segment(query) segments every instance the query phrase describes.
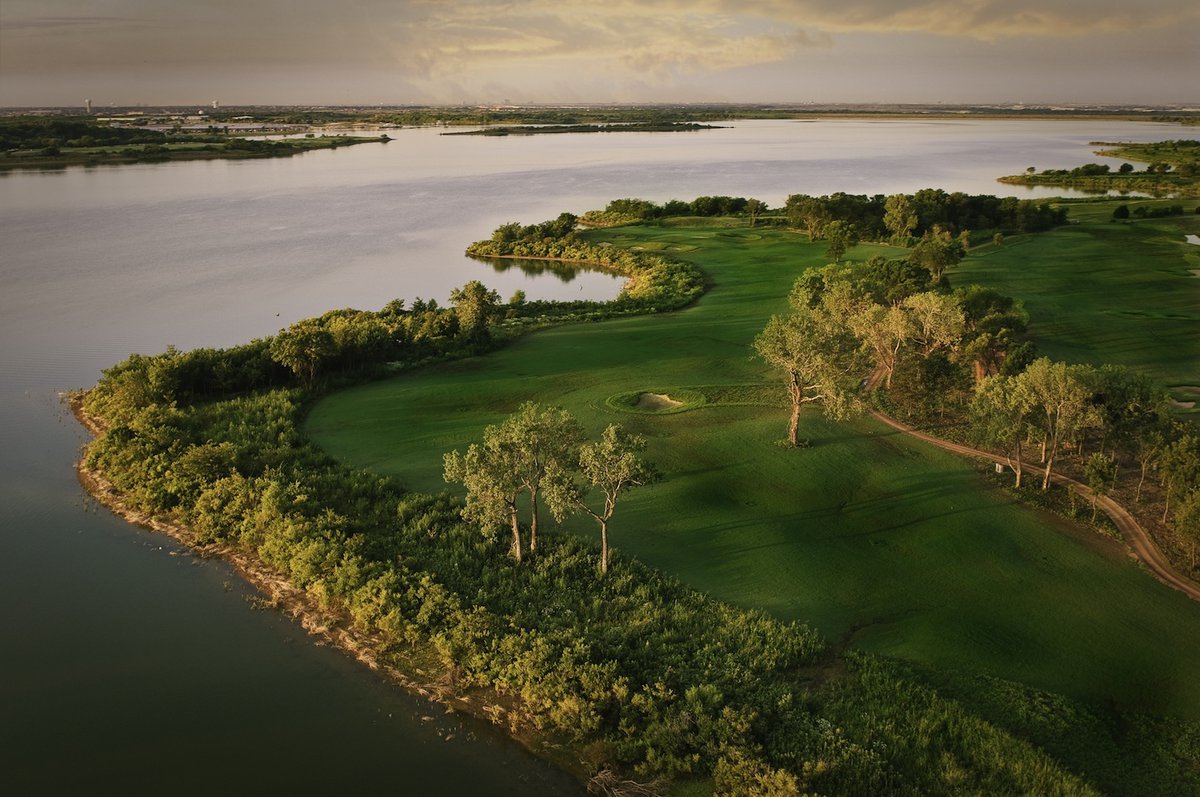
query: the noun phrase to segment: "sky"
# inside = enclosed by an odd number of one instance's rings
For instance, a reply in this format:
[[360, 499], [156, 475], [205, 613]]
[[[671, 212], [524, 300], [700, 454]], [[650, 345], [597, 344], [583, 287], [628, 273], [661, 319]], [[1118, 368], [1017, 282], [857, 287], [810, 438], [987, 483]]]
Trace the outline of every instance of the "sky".
[[0, 0], [0, 106], [128, 105], [247, 104], [501, 104], [614, 102], [853, 103], [1200, 104], [1200, 2], [1192, 0], [388, 0]]

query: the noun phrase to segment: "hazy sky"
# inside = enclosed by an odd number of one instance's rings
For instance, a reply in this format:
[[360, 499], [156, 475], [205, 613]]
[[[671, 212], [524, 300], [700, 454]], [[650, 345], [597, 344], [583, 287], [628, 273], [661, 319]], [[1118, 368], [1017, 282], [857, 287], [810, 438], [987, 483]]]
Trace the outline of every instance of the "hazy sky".
[[1187, 0], [320, 0], [0, 0], [0, 105], [133, 104], [302, 104], [560, 102], [853, 102], [1200, 103], [1200, 1]]

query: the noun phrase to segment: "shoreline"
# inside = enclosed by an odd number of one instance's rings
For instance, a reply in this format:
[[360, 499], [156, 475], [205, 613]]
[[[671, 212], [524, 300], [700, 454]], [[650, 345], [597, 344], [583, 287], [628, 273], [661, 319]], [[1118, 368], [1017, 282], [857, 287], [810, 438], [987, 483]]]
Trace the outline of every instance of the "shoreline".
[[[412, 695], [446, 708], [446, 713], [460, 713], [496, 728], [496, 732], [520, 745], [531, 755], [574, 776], [585, 789], [591, 775], [572, 765], [569, 759], [551, 752], [571, 750], [510, 719], [511, 698], [491, 690], [476, 688], [460, 692], [453, 686], [453, 672], [439, 667], [439, 671], [425, 676], [414, 662], [412, 672], [383, 660], [385, 656], [396, 657], [396, 651], [388, 651], [379, 636], [356, 629], [345, 613], [323, 608], [309, 595], [252, 556], [229, 545], [199, 543], [194, 533], [185, 525], [172, 519], [163, 519], [126, 505], [118, 489], [101, 473], [87, 466], [85, 456], [74, 463], [78, 480], [85, 491], [117, 517], [135, 526], [170, 537], [199, 558], [216, 557], [231, 565], [239, 577], [264, 596], [263, 605], [279, 612], [295, 622], [311, 637], [340, 651]], [[64, 398], [73, 416], [94, 438], [105, 431], [103, 425], [83, 408], [84, 391], [67, 394]]]

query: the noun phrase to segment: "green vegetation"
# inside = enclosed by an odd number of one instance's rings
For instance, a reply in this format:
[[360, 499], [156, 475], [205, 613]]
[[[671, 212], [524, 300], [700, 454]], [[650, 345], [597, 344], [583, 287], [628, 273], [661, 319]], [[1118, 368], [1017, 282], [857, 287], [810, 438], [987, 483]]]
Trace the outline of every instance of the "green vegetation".
[[1029, 314], [1029, 331], [1043, 353], [1066, 362], [1122, 364], [1172, 387], [1194, 385], [1200, 372], [1200, 282], [1193, 273], [1200, 265], [1200, 248], [1183, 242], [1187, 233], [1200, 233], [1200, 217], [1190, 212], [1181, 216], [1139, 220], [1123, 224], [1110, 221], [1115, 208], [1125, 205], [1136, 209], [1168, 206], [1151, 200], [1123, 200], [1071, 204], [1072, 217], [1080, 222], [1034, 236], [1008, 237], [1003, 247], [987, 246], [978, 248], [952, 272], [957, 284], [987, 286], [1020, 300]]
[[385, 135], [374, 137], [316, 136], [275, 140], [253, 140], [231, 135], [215, 127], [199, 133], [155, 130], [138, 127], [115, 127], [99, 123], [89, 118], [35, 117], [10, 117], [0, 120], [0, 169], [21, 167], [40, 168], [82, 164], [87, 165], [203, 159], [235, 159], [289, 156], [316, 149], [331, 149], [358, 144], [391, 140]]
[[[385, 662], [435, 659], [454, 690], [481, 689], [488, 712], [554, 747], [585, 775], [663, 777], [724, 793], [1183, 793], [1200, 789], [1200, 686], [1189, 676], [1200, 659], [1200, 608], [1150, 579], [1099, 537], [1018, 503], [962, 461], [866, 420], [838, 425], [807, 411], [797, 419], [797, 449], [779, 445], [787, 399], [765, 362], [750, 359], [751, 344], [772, 314], [810, 311], [849, 285], [856, 304], [902, 308], [904, 340], [889, 401], [946, 378], [939, 369], [994, 372], [1017, 360], [1023, 317], [1002, 295], [949, 289], [976, 256], [971, 253], [938, 280], [892, 245], [864, 243], [847, 250], [844, 265], [822, 269], [825, 245], [782, 230], [714, 226], [648, 226], [575, 233], [564, 217], [539, 225], [507, 225], [473, 248], [478, 254], [592, 260], [632, 276], [625, 297], [608, 310], [579, 303], [564, 311], [518, 300], [502, 306], [482, 285], [458, 290], [454, 309], [393, 302], [377, 313], [338, 311], [237, 349], [133, 358], [109, 371], [85, 403], [108, 427], [87, 456], [139, 508], [184, 520], [204, 540], [238, 547], [266, 563], [386, 646]], [[458, 500], [421, 495], [441, 491], [445, 454], [482, 434], [526, 441], [544, 427], [572, 448], [579, 437], [522, 405], [533, 395], [578, 417], [581, 433], [613, 444], [577, 461], [582, 478], [572, 487], [513, 461], [497, 472], [522, 478], [482, 484], [481, 498], [504, 498], [505, 523], [489, 510], [465, 525]], [[596, 528], [584, 517], [538, 533], [537, 553], [517, 562], [503, 533], [480, 534], [479, 526], [512, 525], [518, 544], [540, 489], [552, 511], [563, 497], [585, 500], [584, 481], [606, 492], [592, 465], [637, 448], [639, 436], [664, 479], [621, 497], [616, 545], [604, 578], [597, 575]], [[304, 403], [332, 385], [389, 370], [403, 375], [330, 394], [314, 406], [302, 431]], [[938, 330], [951, 326], [970, 341], [964, 360], [949, 360]], [[930, 239], [968, 228], [961, 216], [930, 220]], [[675, 412], [638, 407], [647, 393], [681, 401]], [[1006, 252], [1031, 239], [1006, 225]], [[606, 323], [547, 326], [594, 313]], [[946, 321], [949, 296], [962, 315]], [[635, 437], [609, 432], [616, 419]]]
[[1091, 142], [1091, 146], [1108, 148], [1096, 151], [1098, 155], [1143, 162], [1149, 164], [1140, 173], [1128, 162], [1114, 171], [1106, 164], [1089, 164], [1068, 170], [1046, 170], [1040, 173], [1033, 172], [999, 178], [1000, 182], [1009, 184], [1059, 186], [1100, 193], [1115, 191], [1123, 193], [1142, 193], [1157, 197], [1168, 196], [1191, 197], [1200, 196], [1200, 140], [1175, 140], [1153, 143], [1139, 143]]

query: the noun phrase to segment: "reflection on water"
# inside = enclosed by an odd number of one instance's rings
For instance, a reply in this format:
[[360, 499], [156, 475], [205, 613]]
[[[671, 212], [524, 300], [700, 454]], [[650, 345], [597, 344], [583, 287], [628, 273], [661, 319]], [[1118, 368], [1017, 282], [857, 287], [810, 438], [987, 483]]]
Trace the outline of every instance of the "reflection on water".
[[473, 258], [490, 265], [498, 274], [503, 274], [515, 268], [525, 275], [531, 277], [547, 275], [555, 277], [564, 283], [573, 283], [583, 274], [599, 274], [612, 278], [612, 274], [578, 264], [556, 261], [518, 258], [495, 258], [479, 257]]

